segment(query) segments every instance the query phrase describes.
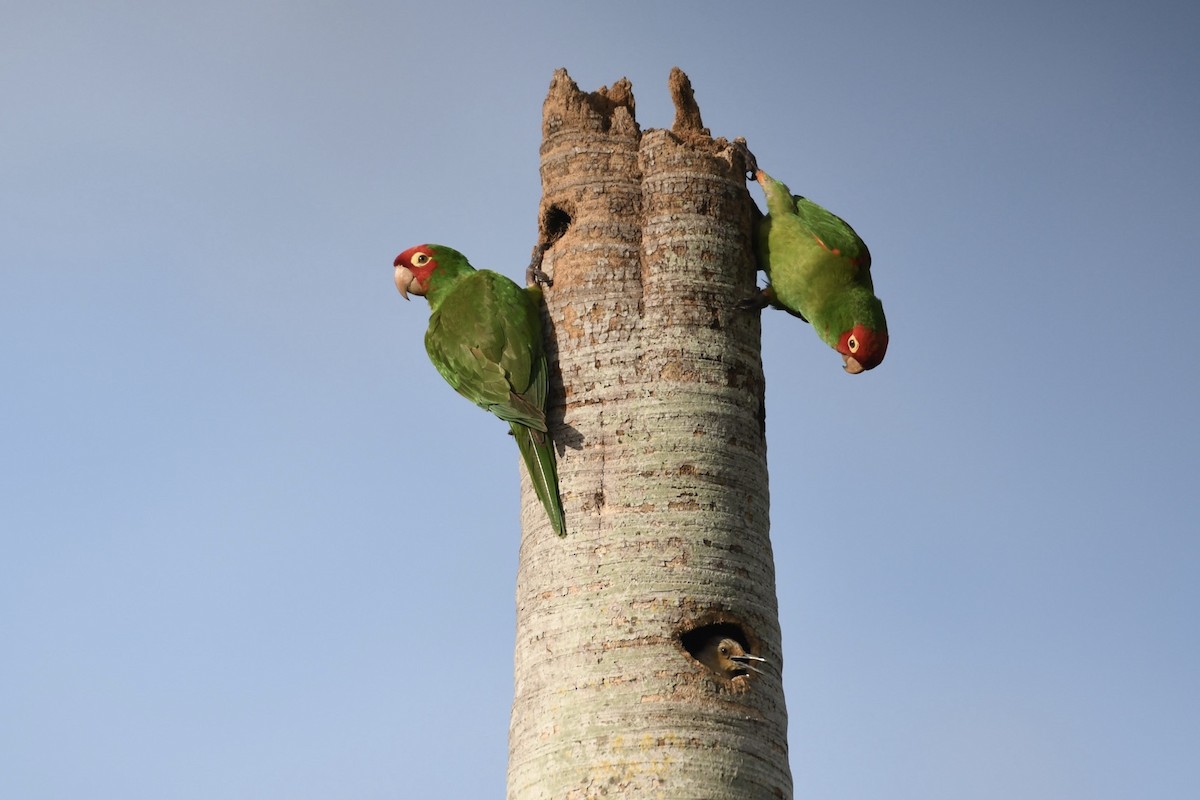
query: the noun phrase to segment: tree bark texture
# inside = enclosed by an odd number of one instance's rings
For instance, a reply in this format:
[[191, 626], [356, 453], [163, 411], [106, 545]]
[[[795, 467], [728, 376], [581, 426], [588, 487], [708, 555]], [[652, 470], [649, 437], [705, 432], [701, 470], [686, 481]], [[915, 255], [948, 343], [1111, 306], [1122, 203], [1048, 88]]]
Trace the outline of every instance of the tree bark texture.
[[[545, 292], [551, 371], [550, 424], [559, 452], [560, 487], [568, 535], [556, 537], [526, 477], [523, 487], [523, 532], [517, 586], [517, 633], [508, 784], [509, 800], [621, 797], [790, 798], [781, 643], [769, 529], [763, 382], [758, 314], [734, 307], [756, 290], [752, 238], [755, 208], [747, 190], [742, 152], [704, 130], [687, 76], [675, 69], [669, 80], [677, 111], [673, 129], [639, 130], [628, 80], [586, 94], [560, 69], [553, 78], [543, 111], [541, 234], [550, 243], [543, 266], [555, 282]], [[711, 669], [695, 658], [695, 642], [708, 635], [730, 635], [770, 663], [762, 674], [730, 676]]]

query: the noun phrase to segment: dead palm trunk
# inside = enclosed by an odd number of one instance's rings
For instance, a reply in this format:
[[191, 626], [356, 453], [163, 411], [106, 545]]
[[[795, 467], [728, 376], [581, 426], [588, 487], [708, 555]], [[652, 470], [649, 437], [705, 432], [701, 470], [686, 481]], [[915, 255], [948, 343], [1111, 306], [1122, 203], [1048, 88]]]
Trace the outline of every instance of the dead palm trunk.
[[[755, 290], [751, 235], [753, 212], [741, 152], [703, 130], [687, 77], [675, 69], [670, 79], [678, 113], [672, 130], [639, 130], [629, 81], [584, 94], [562, 69], [554, 75], [543, 112], [541, 230], [551, 244], [543, 265], [555, 282], [545, 293], [552, 369], [551, 428], [560, 451], [559, 472], [569, 534], [558, 539], [526, 479], [517, 596], [517, 634], [508, 780], [509, 800], [616, 797], [790, 798], [782, 674], [782, 655], [769, 528], [762, 369], [757, 315], [732, 307]], [[736, 675], [697, 660], [705, 643], [729, 638], [770, 662], [763, 674]]]

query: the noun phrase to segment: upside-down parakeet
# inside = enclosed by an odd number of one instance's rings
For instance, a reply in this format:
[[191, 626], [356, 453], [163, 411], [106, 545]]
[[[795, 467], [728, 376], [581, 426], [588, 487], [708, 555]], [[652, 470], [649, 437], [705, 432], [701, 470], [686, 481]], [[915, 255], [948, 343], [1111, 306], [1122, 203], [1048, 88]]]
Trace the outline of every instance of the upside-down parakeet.
[[429, 358], [440, 374], [458, 393], [509, 423], [536, 492], [558, 536], [565, 535], [564, 515], [559, 495], [555, 451], [548, 430], [545, 411], [548, 377], [540, 314], [541, 288], [535, 280], [526, 290], [501, 274], [488, 270], [475, 270], [461, 253], [442, 245], [424, 244], [406, 250], [394, 260], [396, 287], [407, 300], [410, 293], [425, 296], [432, 310], [424, 342]]
[[883, 360], [888, 344], [888, 332], [882, 304], [875, 295], [870, 271], [871, 259], [867, 246], [848, 223], [805, 197], [793, 196], [787, 186], [758, 169], [754, 172], [766, 195], [768, 213], [758, 224], [756, 241], [759, 266], [769, 277], [769, 284], [750, 305], [779, 307], [811, 323], [821, 339], [843, 355], [846, 372], [857, 373], [874, 368]]

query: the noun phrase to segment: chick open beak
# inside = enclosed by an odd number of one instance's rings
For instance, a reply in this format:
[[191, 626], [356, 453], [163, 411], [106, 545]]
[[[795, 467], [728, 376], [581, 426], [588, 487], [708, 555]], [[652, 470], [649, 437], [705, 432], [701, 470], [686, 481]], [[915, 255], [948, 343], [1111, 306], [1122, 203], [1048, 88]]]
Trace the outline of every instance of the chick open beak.
[[746, 654], [730, 656], [729, 658], [749, 670], [761, 674], [766, 674], [761, 670], [751, 662], [757, 662], [762, 664], [766, 664], [766, 659], [760, 657]]

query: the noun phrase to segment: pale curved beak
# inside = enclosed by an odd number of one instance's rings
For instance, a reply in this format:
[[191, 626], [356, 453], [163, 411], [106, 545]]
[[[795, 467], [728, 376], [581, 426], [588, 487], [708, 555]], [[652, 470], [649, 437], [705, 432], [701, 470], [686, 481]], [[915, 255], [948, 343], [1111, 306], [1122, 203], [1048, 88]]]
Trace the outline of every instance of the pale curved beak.
[[395, 284], [399, 292], [405, 300], [409, 300], [408, 292], [414, 280], [414, 275], [406, 267], [396, 266], [394, 276]]
[[848, 355], [843, 355], [845, 363], [844, 368], [848, 373], [855, 374], [863, 372], [864, 368], [857, 359]]

